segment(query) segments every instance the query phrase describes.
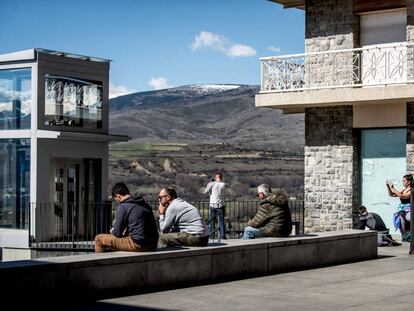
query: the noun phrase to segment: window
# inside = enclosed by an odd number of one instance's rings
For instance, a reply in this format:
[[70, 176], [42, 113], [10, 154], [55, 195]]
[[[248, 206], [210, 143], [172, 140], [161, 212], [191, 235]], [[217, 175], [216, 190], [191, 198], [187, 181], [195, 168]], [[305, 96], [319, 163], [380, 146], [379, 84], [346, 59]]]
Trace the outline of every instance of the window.
[[27, 68], [21, 69], [14, 69], [0, 70], [0, 130], [25, 129], [30, 129], [31, 89], [31, 69]]
[[54, 126], [93, 128], [102, 128], [102, 85], [94, 82], [59, 76], [46, 75], [45, 80], [45, 125]]
[[30, 139], [0, 139], [0, 228], [28, 229], [28, 218], [30, 199]]

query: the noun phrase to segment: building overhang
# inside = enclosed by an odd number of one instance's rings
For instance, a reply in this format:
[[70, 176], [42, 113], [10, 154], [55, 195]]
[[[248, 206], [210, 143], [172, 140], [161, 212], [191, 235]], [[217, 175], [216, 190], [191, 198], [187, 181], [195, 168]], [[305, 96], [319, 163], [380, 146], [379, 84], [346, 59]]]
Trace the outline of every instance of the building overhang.
[[67, 132], [54, 131], [38, 130], [36, 135], [38, 139], [39, 138], [51, 139], [68, 140], [84, 141], [107, 142], [114, 141], [121, 142], [125, 142], [130, 140], [130, 137], [125, 135], [98, 134], [89, 133]]
[[267, 0], [269, 1], [283, 5], [284, 8], [286, 9], [291, 8], [295, 8], [304, 10], [305, 8], [305, 0]]
[[268, 93], [262, 92], [255, 95], [255, 103], [256, 107], [266, 107], [282, 109], [284, 113], [301, 113], [305, 111], [305, 108], [312, 107], [318, 107], [346, 105], [371, 104], [369, 103], [382, 104], [406, 103], [414, 100], [414, 85], [410, 83], [402, 85], [393, 85], [373, 87], [345, 88], [307, 90], [292, 92], [280, 92]]
[[79, 59], [81, 60], [95, 62], [106, 63], [110, 63], [112, 60], [102, 58], [71, 53], [40, 48], [34, 48], [36, 49], [31, 49], [20, 51], [4, 54], [0, 54], [0, 63], [7, 63], [22, 62], [35, 61], [37, 58], [37, 54], [43, 54], [59, 56], [67, 58]]
[[35, 60], [35, 51], [34, 49], [31, 49], [27, 50], [10, 53], [0, 55], [0, 63], [17, 62], [22, 61], [20, 62], [26, 61], [30, 61]]

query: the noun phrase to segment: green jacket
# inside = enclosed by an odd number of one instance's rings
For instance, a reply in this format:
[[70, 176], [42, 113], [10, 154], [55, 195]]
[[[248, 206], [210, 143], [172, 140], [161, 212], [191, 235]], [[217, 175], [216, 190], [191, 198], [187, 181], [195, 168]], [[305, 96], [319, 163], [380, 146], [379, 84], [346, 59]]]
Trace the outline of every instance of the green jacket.
[[292, 228], [291, 212], [288, 203], [288, 199], [286, 195], [280, 191], [272, 193], [260, 201], [256, 215], [248, 223], [249, 226], [259, 229], [264, 236], [275, 237], [286, 237], [290, 235]]

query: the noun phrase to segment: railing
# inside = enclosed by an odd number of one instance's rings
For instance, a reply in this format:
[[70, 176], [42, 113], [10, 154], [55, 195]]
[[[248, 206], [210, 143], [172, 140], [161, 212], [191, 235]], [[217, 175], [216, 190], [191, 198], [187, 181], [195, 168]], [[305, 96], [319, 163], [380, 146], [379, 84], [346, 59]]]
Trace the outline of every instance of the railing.
[[316, 89], [346, 87], [355, 87], [381, 85], [413, 82], [412, 77], [408, 77], [407, 72], [413, 68], [413, 46], [404, 43], [386, 44], [362, 48], [311, 53], [261, 58], [261, 92], [283, 92]]
[[[36, 226], [35, 230], [28, 230], [33, 233], [30, 238], [30, 247], [33, 249], [66, 250], [93, 251], [93, 240], [96, 234], [108, 232], [112, 223], [113, 207], [109, 201], [97, 204], [76, 206], [75, 204], [50, 204], [32, 203], [32, 211], [35, 210], [36, 220]], [[243, 230], [249, 220], [255, 215], [257, 208], [258, 201], [225, 201], [225, 218], [226, 236], [231, 239], [241, 238]], [[295, 200], [291, 200], [289, 203], [292, 215], [292, 220], [295, 230], [292, 234], [303, 234], [304, 222], [304, 208], [303, 201]], [[200, 212], [205, 221], [209, 222], [209, 216], [210, 206], [208, 201], [190, 201]], [[155, 216], [158, 216], [158, 208], [159, 202], [155, 200], [149, 200], [148, 202], [151, 206]]]
[[[109, 201], [105, 202], [90, 204], [68, 204], [46, 203], [31, 203], [31, 211], [35, 213], [36, 228], [29, 227], [29, 243], [31, 248], [36, 249], [67, 249], [90, 250], [94, 248], [92, 242], [96, 234], [108, 231], [111, 226], [112, 220], [112, 203]], [[32, 225], [32, 220], [28, 222]]]

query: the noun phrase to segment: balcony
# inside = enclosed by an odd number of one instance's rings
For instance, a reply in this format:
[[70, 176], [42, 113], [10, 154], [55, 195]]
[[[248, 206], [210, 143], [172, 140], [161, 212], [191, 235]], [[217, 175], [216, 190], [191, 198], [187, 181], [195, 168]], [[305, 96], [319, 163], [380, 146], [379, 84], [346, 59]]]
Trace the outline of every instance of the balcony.
[[351, 105], [359, 103], [381, 103], [404, 102], [414, 100], [414, 88], [410, 85], [414, 82], [413, 73], [413, 45], [402, 43], [395, 43], [352, 49], [320, 52], [261, 58], [261, 91], [256, 97], [256, 106], [265, 106], [283, 109], [287, 112], [303, 112], [305, 107], [314, 107], [332, 105]]

